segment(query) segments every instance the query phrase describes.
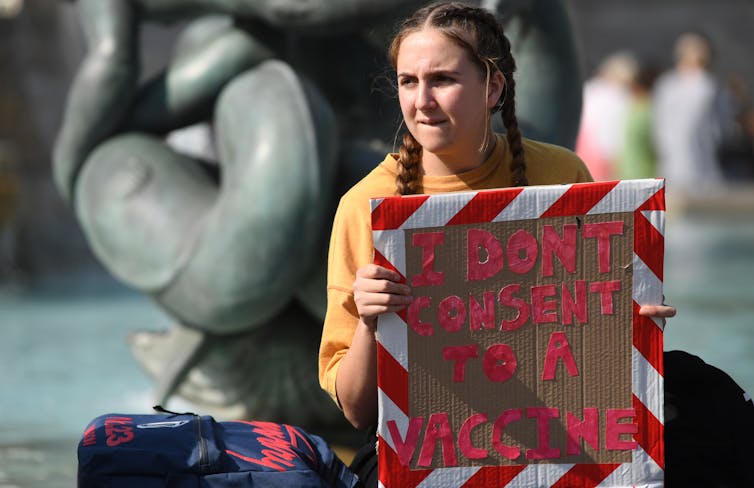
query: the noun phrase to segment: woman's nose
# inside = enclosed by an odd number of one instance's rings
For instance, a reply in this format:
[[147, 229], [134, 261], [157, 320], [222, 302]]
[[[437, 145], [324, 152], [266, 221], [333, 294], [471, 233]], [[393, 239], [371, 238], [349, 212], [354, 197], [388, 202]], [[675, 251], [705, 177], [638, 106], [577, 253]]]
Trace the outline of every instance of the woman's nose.
[[419, 83], [419, 84], [416, 96], [416, 109], [423, 110], [435, 107], [436, 103], [431, 88], [428, 84], [424, 83]]

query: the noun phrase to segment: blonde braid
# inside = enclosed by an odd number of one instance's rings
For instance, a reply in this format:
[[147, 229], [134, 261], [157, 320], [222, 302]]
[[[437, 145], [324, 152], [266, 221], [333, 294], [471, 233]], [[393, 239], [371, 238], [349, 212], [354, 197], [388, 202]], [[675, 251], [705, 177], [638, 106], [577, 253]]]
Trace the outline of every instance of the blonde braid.
[[[492, 62], [495, 69], [499, 70], [504, 75], [505, 85], [500, 105], [496, 106], [494, 110], [500, 110], [503, 124], [506, 130], [506, 138], [512, 157], [510, 168], [513, 186], [528, 186], [528, 179], [526, 175], [526, 165], [521, 133], [515, 111], [515, 83], [514, 74], [516, 70], [516, 66], [511, 49], [511, 45], [500, 24], [493, 14], [481, 9], [471, 9], [471, 13], [467, 11], [465, 13], [476, 20], [476, 25], [486, 25], [494, 39], [487, 39], [477, 27], [477, 57], [488, 66]], [[491, 56], [483, 59], [482, 55], [487, 49], [498, 51], [497, 61]], [[497, 48], [489, 46], [489, 42], [496, 44]]]
[[512, 178], [514, 186], [528, 186], [528, 179], [526, 175], [526, 165], [522, 140], [522, 136], [515, 113], [515, 82], [513, 74], [515, 70], [515, 62], [512, 56], [508, 39], [501, 33], [503, 49], [507, 54], [500, 62], [502, 72], [505, 78], [505, 87], [503, 97], [503, 102], [501, 108], [501, 116], [506, 132], [506, 137], [512, 157], [510, 168]]
[[396, 178], [397, 191], [399, 195], [409, 195], [418, 193], [421, 186], [420, 181], [420, 172], [422, 151], [422, 147], [416, 140], [410, 132], [406, 132], [403, 136], [402, 140], [402, 144], [399, 149], [398, 166], [398, 174]]

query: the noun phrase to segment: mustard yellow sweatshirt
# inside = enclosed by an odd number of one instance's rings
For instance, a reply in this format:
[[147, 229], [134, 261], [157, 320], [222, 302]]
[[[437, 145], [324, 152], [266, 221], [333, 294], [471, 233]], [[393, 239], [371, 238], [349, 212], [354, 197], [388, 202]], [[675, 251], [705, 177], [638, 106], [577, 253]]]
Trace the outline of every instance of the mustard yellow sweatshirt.
[[[352, 287], [357, 269], [372, 262], [373, 256], [370, 198], [396, 195], [397, 155], [388, 154], [380, 164], [347, 192], [341, 198], [334, 220], [328, 256], [327, 310], [319, 353], [319, 379], [322, 386], [338, 404], [335, 386], [336, 377], [340, 361], [349, 349], [359, 319], [353, 296]], [[498, 188], [513, 186], [509, 168], [511, 157], [505, 138], [498, 134], [496, 146], [489, 158], [480, 166], [463, 174], [444, 176], [423, 176], [420, 193], [430, 194]], [[524, 139], [523, 144], [526, 163], [526, 174], [530, 185], [562, 184], [593, 181], [582, 161], [570, 150], [550, 144]]]

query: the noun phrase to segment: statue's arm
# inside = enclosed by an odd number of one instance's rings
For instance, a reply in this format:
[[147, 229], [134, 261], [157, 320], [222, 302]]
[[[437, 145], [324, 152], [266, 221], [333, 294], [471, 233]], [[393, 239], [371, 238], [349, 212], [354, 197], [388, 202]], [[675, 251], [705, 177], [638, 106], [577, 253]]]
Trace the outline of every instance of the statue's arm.
[[176, 54], [164, 71], [140, 88], [124, 126], [123, 130], [134, 130], [158, 133], [163, 133], [211, 118], [214, 102], [224, 86], [237, 75], [267, 59], [274, 57], [273, 51], [261, 40], [245, 30], [235, 27], [229, 18], [210, 17], [197, 20], [184, 30], [176, 48]]
[[87, 52], [70, 89], [61, 127], [53, 151], [53, 173], [56, 184], [67, 201], [72, 200], [75, 178], [84, 160], [94, 147], [111, 133], [121, 122], [128, 108], [138, 80], [137, 24], [136, 13], [130, 2], [119, 0], [79, 0], [77, 4], [82, 22], [87, 46]]
[[[139, 88], [139, 62], [138, 27], [144, 20], [190, 18], [206, 13], [224, 13], [238, 10], [234, 4], [243, 4], [246, 9], [259, 2], [228, 0], [78, 0], [77, 4], [88, 50], [70, 88], [62, 123], [53, 150], [53, 173], [56, 184], [66, 200], [71, 202], [75, 189], [76, 177], [85, 160], [94, 148], [114, 133], [124, 130], [139, 130], [151, 132], [165, 132], [200, 120], [210, 112], [212, 104], [223, 86], [235, 75], [273, 56], [269, 48], [248, 32], [234, 27], [232, 21], [217, 29], [217, 21], [201, 19], [191, 28], [191, 34], [201, 40], [180, 52], [163, 73]], [[249, 14], [249, 10], [242, 10], [240, 14]]]
[[168, 15], [178, 7], [203, 12], [219, 12], [241, 17], [260, 19], [272, 26], [285, 29], [298, 29], [309, 30], [356, 27], [366, 21], [373, 21], [375, 16], [392, 15], [397, 12], [402, 16], [421, 5], [428, 3], [428, 0], [138, 0], [152, 16]]

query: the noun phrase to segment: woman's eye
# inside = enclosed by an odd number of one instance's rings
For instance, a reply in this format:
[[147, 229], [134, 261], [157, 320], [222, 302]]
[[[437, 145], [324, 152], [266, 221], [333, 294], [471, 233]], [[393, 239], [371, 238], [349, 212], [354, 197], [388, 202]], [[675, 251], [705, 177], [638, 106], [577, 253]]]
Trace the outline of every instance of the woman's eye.
[[416, 83], [416, 80], [411, 78], [402, 78], [400, 79], [399, 80], [399, 85], [402, 86], [408, 86], [412, 85]]

